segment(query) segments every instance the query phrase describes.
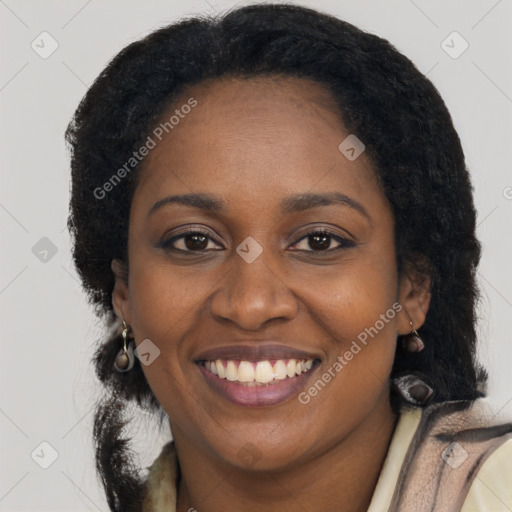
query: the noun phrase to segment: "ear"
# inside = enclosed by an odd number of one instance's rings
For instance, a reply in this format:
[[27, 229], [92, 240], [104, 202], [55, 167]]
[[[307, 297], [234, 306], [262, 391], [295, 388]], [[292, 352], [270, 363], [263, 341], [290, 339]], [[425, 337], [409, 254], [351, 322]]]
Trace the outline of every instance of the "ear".
[[115, 280], [114, 288], [112, 294], [112, 301], [115, 313], [118, 318], [122, 320], [124, 319], [128, 325], [131, 325], [131, 320], [129, 299], [128, 286], [128, 277], [126, 264], [120, 260], [114, 259], [111, 263], [111, 268], [114, 274]]
[[[430, 303], [431, 297], [431, 279], [427, 275], [412, 271], [408, 271], [403, 273], [399, 286], [399, 302], [402, 307], [397, 318], [397, 331], [399, 335], [409, 334], [413, 329], [417, 330], [424, 324]], [[412, 328], [410, 322], [414, 323]]]

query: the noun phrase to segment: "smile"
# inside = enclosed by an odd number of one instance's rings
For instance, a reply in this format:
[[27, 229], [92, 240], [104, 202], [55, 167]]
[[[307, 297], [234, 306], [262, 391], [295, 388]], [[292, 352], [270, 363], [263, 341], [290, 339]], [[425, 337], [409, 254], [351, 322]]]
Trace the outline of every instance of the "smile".
[[314, 360], [298, 360], [294, 359], [273, 361], [267, 360], [254, 362], [253, 361], [222, 360], [218, 359], [203, 362], [204, 367], [212, 373], [222, 379], [247, 385], [260, 385], [271, 384], [288, 378], [292, 378], [306, 372], [312, 368]]
[[200, 360], [197, 364], [210, 387], [219, 394], [238, 405], [259, 407], [275, 405], [286, 400], [302, 389], [311, 375], [320, 363], [320, 359], [286, 359], [251, 361], [228, 359]]

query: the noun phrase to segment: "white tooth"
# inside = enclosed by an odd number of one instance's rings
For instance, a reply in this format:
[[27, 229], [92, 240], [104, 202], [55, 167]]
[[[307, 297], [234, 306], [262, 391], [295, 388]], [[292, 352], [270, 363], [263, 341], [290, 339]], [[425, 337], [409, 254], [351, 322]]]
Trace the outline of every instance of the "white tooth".
[[277, 380], [281, 380], [285, 379], [287, 375], [287, 371], [286, 366], [283, 360], [277, 360], [273, 367], [274, 377]]
[[216, 360], [215, 362], [218, 376], [221, 378], [225, 378], [225, 370], [221, 360]]
[[269, 361], [259, 361], [256, 366], [255, 375], [255, 381], [262, 383], [267, 383], [273, 380], [273, 370], [271, 365]]
[[227, 362], [227, 366], [225, 372], [226, 379], [230, 381], [234, 381], [238, 379], [237, 369], [233, 361], [231, 360]]
[[287, 370], [287, 376], [290, 377], [294, 377], [295, 375], [295, 366], [296, 364], [295, 359], [290, 359], [287, 364], [286, 366]]
[[218, 374], [215, 361], [211, 361], [210, 363], [209, 361], [209, 367], [212, 373], [216, 375]]
[[304, 365], [305, 369], [307, 370], [311, 369], [313, 364], [313, 360], [307, 360]]
[[302, 372], [302, 365], [303, 365], [302, 361], [300, 361], [296, 363], [296, 366], [295, 371], [296, 375], [300, 375]]
[[238, 368], [238, 380], [241, 382], [254, 382], [255, 372], [254, 367], [252, 363], [247, 361], [241, 361]]

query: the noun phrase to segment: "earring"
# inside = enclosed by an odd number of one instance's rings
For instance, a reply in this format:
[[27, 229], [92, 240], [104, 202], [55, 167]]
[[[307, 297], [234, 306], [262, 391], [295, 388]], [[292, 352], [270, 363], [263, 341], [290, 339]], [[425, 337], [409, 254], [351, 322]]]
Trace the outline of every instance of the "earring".
[[129, 342], [127, 347], [128, 328], [127, 324], [123, 320], [123, 329], [122, 333], [123, 341], [123, 347], [118, 353], [114, 362], [114, 367], [116, 371], [121, 372], [126, 372], [132, 369], [135, 361], [133, 344], [133, 340]]
[[412, 332], [404, 336], [402, 343], [404, 348], [409, 352], [415, 353], [423, 350], [425, 346], [423, 341], [416, 330], [413, 328], [413, 324], [411, 320], [410, 322]]
[[421, 405], [426, 403], [430, 399], [434, 392], [432, 387], [431, 387], [418, 377], [412, 374], [406, 375], [392, 379], [392, 381], [394, 387], [406, 401], [415, 405]]

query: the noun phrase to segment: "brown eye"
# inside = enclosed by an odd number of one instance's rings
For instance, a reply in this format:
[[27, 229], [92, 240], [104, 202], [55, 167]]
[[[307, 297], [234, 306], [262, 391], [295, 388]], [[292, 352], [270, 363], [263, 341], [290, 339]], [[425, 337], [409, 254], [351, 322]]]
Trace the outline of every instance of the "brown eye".
[[[346, 248], [355, 247], [355, 243], [352, 241], [329, 231], [321, 230], [317, 230], [307, 234], [292, 246], [295, 250], [307, 252], [332, 252]], [[331, 247], [333, 240], [338, 246]]]
[[213, 250], [223, 249], [208, 233], [204, 233], [201, 231], [195, 230], [191, 230], [172, 237], [161, 242], [160, 247], [169, 251], [186, 252], [209, 252]]
[[308, 238], [309, 246], [311, 249], [318, 250], [325, 250], [329, 248], [331, 241], [331, 237], [328, 235], [310, 235]]
[[183, 238], [186, 248], [190, 250], [205, 250], [208, 244], [208, 239], [205, 235], [199, 234], [186, 235], [188, 236]]

